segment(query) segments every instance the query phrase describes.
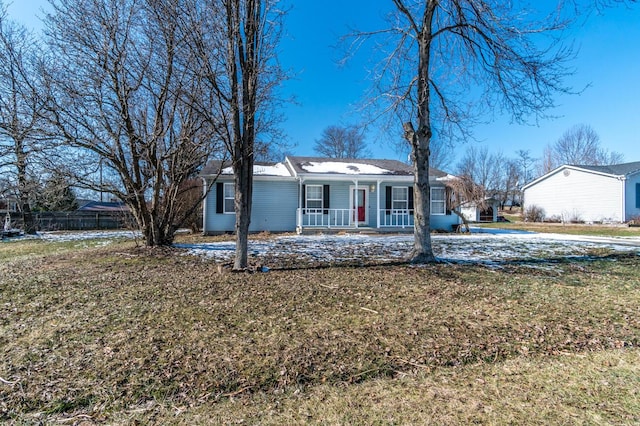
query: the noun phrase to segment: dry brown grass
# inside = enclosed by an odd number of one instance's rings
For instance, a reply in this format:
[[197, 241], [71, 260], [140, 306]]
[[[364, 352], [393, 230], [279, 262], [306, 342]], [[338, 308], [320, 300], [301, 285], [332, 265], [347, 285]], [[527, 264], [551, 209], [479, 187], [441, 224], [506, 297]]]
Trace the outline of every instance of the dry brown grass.
[[579, 263], [560, 263], [550, 270], [513, 266], [498, 272], [481, 267], [441, 265], [420, 268], [398, 265], [290, 270], [251, 274], [220, 273], [213, 263], [168, 250], [146, 250], [124, 243], [104, 248], [91, 248], [46, 255], [23, 248], [21, 256], [0, 265], [0, 376], [8, 383], [0, 383], [0, 420], [12, 422], [182, 423], [237, 422], [272, 424], [311, 422], [380, 424], [427, 423], [542, 423], [633, 423], [639, 421], [640, 282], [637, 274], [638, 256], [629, 256]]

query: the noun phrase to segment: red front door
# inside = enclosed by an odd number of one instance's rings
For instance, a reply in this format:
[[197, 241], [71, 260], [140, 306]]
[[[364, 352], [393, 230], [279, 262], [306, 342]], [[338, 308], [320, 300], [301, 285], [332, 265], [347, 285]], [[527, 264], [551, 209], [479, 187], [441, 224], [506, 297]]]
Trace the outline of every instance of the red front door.
[[[355, 190], [354, 188], [354, 206], [358, 205], [356, 208], [357, 214], [357, 218], [358, 222], [365, 222], [366, 218], [365, 201], [366, 193], [366, 189], [361, 189]], [[355, 210], [354, 212], [354, 221], [355, 219]]]

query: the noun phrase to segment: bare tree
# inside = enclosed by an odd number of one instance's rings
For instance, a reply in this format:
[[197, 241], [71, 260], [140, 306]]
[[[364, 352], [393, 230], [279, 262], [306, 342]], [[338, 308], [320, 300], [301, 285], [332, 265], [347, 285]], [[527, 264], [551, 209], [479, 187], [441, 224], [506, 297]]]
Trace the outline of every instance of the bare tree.
[[386, 53], [375, 73], [375, 90], [380, 95], [371, 102], [386, 111], [393, 111], [400, 117], [406, 138], [411, 146], [411, 157], [414, 168], [415, 240], [411, 261], [415, 263], [431, 262], [435, 260], [431, 247], [429, 189], [430, 144], [434, 134], [467, 136], [474, 112], [484, 112], [481, 107], [499, 108], [510, 113], [515, 121], [525, 121], [531, 114], [540, 115], [547, 108], [553, 106], [553, 94], [568, 91], [562, 84], [562, 77], [567, 74], [563, 65], [572, 55], [556, 43], [556, 39], [545, 37], [566, 26], [559, 12], [554, 10], [551, 14], [527, 13], [513, 3], [481, 0], [454, 0], [440, 1], [392, 0], [396, 11], [389, 16], [389, 26], [384, 30], [357, 33], [354, 44], [360, 45], [363, 39], [375, 36], [382, 41], [375, 51]]
[[[248, 236], [251, 216], [253, 185], [253, 166], [257, 155], [264, 151], [264, 144], [269, 144], [268, 137], [278, 118], [274, 113], [278, 100], [275, 95], [275, 90], [286, 77], [277, 61], [276, 54], [285, 11], [279, 8], [277, 0], [189, 0], [183, 31], [188, 34], [189, 44], [193, 50], [195, 69], [200, 70], [207, 96], [201, 104], [201, 111], [215, 128], [217, 138], [224, 143], [229, 154], [234, 175], [235, 193], [234, 203], [236, 216], [235, 230], [236, 236], [235, 270], [245, 269], [248, 265]], [[260, 144], [256, 144], [257, 135], [261, 135]]]
[[465, 232], [469, 233], [470, 229], [467, 217], [461, 212], [461, 208], [465, 205], [471, 204], [475, 205], [478, 209], [483, 210], [488, 206], [487, 201], [487, 193], [484, 187], [477, 184], [468, 174], [463, 174], [450, 179], [445, 182], [447, 197], [447, 209], [455, 214], [462, 220]]
[[321, 155], [331, 158], [363, 158], [370, 155], [366, 145], [364, 133], [355, 125], [343, 126], [337, 126], [333, 125], [324, 129], [320, 138], [315, 141], [314, 150]]
[[4, 188], [18, 199], [25, 233], [32, 234], [37, 232], [30, 204], [34, 196], [33, 177], [43, 173], [44, 161], [47, 157], [44, 151], [46, 147], [44, 135], [43, 121], [40, 114], [44, 104], [44, 98], [39, 80], [38, 70], [40, 65], [40, 47], [33, 35], [24, 28], [7, 19], [5, 6], [0, 2], [0, 170], [5, 176], [9, 188]]
[[486, 145], [481, 146], [473, 145], [469, 145], [466, 150], [464, 155], [458, 165], [456, 173], [462, 176], [467, 176], [484, 189], [491, 197], [500, 192], [503, 168], [505, 160], [502, 153], [491, 153]]
[[[77, 152], [75, 177], [83, 187], [113, 194], [127, 204], [144, 236], [145, 244], [149, 246], [171, 244], [175, 231], [188, 214], [199, 207], [196, 202], [188, 208], [178, 208], [176, 202], [181, 191], [186, 191], [184, 183], [196, 174], [213, 149], [211, 125], [193, 107], [193, 99], [203, 95], [201, 81], [189, 69], [191, 59], [186, 40], [180, 36], [176, 19], [183, 13], [180, 0], [51, 0], [53, 12], [46, 21], [48, 41], [55, 63], [66, 65], [50, 69], [49, 79], [54, 96], [48, 107], [51, 119], [62, 139]], [[96, 179], [99, 165], [114, 179]]]
[[565, 164], [578, 165], [605, 165], [621, 163], [623, 160], [623, 155], [614, 151], [609, 151], [601, 146], [600, 137], [594, 129], [587, 125], [576, 125], [565, 131], [561, 137], [554, 143], [546, 147], [544, 155], [543, 172], [547, 173], [556, 168]]

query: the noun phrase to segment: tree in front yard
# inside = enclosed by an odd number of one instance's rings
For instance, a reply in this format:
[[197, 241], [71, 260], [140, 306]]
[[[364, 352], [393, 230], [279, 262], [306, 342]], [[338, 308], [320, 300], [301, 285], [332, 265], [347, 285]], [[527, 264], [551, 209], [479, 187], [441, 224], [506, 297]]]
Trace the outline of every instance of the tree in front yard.
[[48, 78], [52, 95], [48, 108], [49, 116], [59, 136], [76, 154], [74, 165], [75, 179], [86, 188], [113, 194], [127, 204], [143, 234], [146, 246], [166, 245], [172, 243], [175, 231], [192, 210], [199, 207], [196, 199], [190, 208], [178, 208], [176, 202], [187, 181], [195, 176], [215, 148], [212, 126], [194, 106], [194, 100], [203, 96], [201, 76], [193, 71], [189, 48], [179, 29], [178, 20], [183, 14], [181, 0], [56, 0], [46, 22], [48, 43], [53, 57], [52, 64], [65, 64], [50, 68]]
[[[531, 115], [540, 115], [548, 108], [553, 106], [555, 93], [570, 91], [562, 82], [567, 72], [564, 64], [573, 54], [558, 43], [558, 37], [568, 24], [560, 7], [547, 13], [526, 10], [518, 3], [481, 0], [392, 0], [394, 10], [390, 13], [387, 28], [353, 34], [357, 39], [377, 37], [376, 50], [385, 54], [374, 73], [376, 80], [371, 102], [385, 111], [393, 111], [402, 125], [404, 136], [411, 148], [411, 160], [414, 169], [415, 239], [411, 263], [435, 262], [431, 245], [430, 228], [430, 198], [429, 171], [431, 144], [433, 137], [467, 138], [475, 118], [496, 109], [508, 112], [516, 122], [523, 122]], [[361, 46], [360, 39], [353, 44]]]

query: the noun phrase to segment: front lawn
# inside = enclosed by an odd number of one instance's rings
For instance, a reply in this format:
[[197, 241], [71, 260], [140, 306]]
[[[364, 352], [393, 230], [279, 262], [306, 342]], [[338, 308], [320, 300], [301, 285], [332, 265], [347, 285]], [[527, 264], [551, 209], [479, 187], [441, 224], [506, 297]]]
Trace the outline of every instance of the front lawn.
[[0, 349], [0, 420], [11, 423], [206, 424], [216, 423], [277, 424], [322, 423], [342, 424], [595, 423], [633, 424], [640, 422], [640, 283], [637, 254], [610, 254], [577, 261], [554, 259], [553, 266], [506, 264], [497, 269], [478, 265], [440, 264], [423, 267], [381, 263], [366, 267], [344, 265], [276, 270], [266, 273], [230, 273], [208, 258], [185, 255], [185, 250], [137, 248], [132, 241], [119, 240], [107, 245], [89, 244], [85, 247], [26, 241], [0, 245]]

